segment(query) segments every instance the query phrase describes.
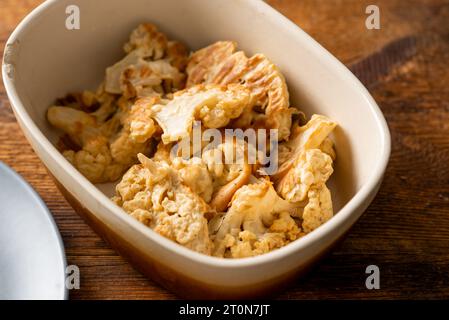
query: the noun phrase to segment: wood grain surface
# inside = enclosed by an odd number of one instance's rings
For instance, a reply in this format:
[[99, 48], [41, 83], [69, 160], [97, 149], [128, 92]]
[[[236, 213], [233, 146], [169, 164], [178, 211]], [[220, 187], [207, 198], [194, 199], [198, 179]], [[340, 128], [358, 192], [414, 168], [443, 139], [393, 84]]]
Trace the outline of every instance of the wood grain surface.
[[[397, 298], [406, 299], [449, 298], [449, 48], [449, 1], [439, 0], [269, 0], [270, 4], [300, 26], [355, 72], [367, 86], [384, 113], [392, 134], [392, 154], [383, 185], [373, 203], [352, 230], [346, 240], [308, 275], [292, 284], [290, 289], [275, 298], [284, 299], [359, 299]], [[36, 189], [53, 213], [64, 241], [68, 263], [78, 265], [81, 272], [81, 288], [70, 292], [71, 299], [172, 299], [177, 297], [153, 283], [137, 272], [119, 256], [83, 222], [62, 197], [39, 160], [25, 139], [15, 120], [3, 87], [0, 84], [0, 159], [16, 170]], [[0, 0], [0, 48], [2, 52], [8, 36], [23, 17], [42, 1], [36, 0]], [[381, 30], [367, 30], [365, 26], [365, 8], [370, 4], [379, 5], [381, 15]], [[365, 268], [372, 264], [379, 265], [381, 276], [381, 289], [368, 291], [365, 286]]]

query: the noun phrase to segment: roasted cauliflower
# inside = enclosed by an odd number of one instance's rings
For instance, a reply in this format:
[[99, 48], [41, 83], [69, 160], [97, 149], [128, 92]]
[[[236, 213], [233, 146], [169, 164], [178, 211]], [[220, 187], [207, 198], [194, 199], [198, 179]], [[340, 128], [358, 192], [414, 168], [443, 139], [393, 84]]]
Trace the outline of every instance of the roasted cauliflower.
[[188, 55], [188, 51], [181, 43], [173, 41], [169, 41], [165, 35], [157, 30], [154, 25], [146, 23], [140, 25], [132, 32], [128, 43], [125, 44], [124, 50], [127, 54], [123, 59], [112, 66], [106, 69], [105, 90], [110, 93], [117, 94], [123, 94], [126, 98], [141, 97], [146, 97], [150, 95], [162, 95], [171, 93], [184, 87], [185, 74], [184, 69], [186, 65]]
[[156, 105], [152, 108], [155, 119], [163, 131], [162, 139], [164, 143], [176, 142], [189, 136], [195, 120], [200, 120], [203, 125], [207, 128], [218, 128], [226, 126], [230, 120], [238, 117], [247, 106], [250, 100], [250, 96], [248, 90], [239, 85], [220, 86], [214, 85], [205, 86], [199, 85], [189, 89], [175, 93], [174, 98], [165, 104]]
[[129, 110], [120, 110], [116, 101], [108, 100], [92, 113], [80, 110], [80, 106], [52, 106], [47, 110], [47, 120], [55, 127], [66, 133], [78, 150], [70, 149], [63, 150], [63, 155], [81, 172], [92, 182], [97, 183], [109, 182], [118, 180], [124, 172], [128, 168], [137, 161], [137, 153], [143, 153], [147, 154], [153, 149], [149, 139], [156, 130], [156, 125], [148, 129], [148, 121], [146, 121], [147, 128], [145, 134], [147, 139], [143, 139], [135, 133], [139, 130], [134, 129], [134, 136], [130, 131], [130, 126], [139, 119], [140, 111], [137, 106]]
[[117, 194], [114, 201], [133, 217], [150, 227], [160, 234], [192, 250], [206, 254], [210, 254], [212, 246], [208, 233], [208, 223], [205, 217], [206, 213], [211, 210], [204, 200], [183, 183], [180, 174], [166, 163], [154, 161], [139, 153], [138, 158], [141, 163], [130, 168], [116, 188]]
[[[183, 88], [186, 76], [184, 72], [187, 63], [188, 51], [181, 43], [167, 40], [166, 36], [157, 30], [156, 26], [149, 24], [143, 24], [131, 33], [129, 42], [123, 47], [127, 55], [122, 60], [107, 69], [104, 83], [96, 93], [86, 91], [80, 94], [69, 95], [65, 98], [57, 101], [56, 105], [49, 108], [47, 118], [52, 125], [66, 133], [77, 148], [65, 148], [64, 156], [92, 182], [97, 183], [114, 181], [120, 178], [124, 171], [137, 161], [137, 153], [148, 154], [152, 149], [151, 137], [159, 130], [158, 126], [148, 115], [147, 105], [156, 102], [152, 98], [160, 100], [167, 95]], [[144, 106], [134, 101], [141, 97], [147, 102]]]
[[[220, 41], [190, 53], [183, 44], [169, 39], [152, 24], [144, 23], [133, 30], [128, 41], [123, 47], [125, 57], [107, 69], [104, 80], [96, 92], [86, 91], [69, 95], [56, 101], [47, 111], [47, 118], [50, 124], [64, 133], [58, 144], [64, 156], [92, 183], [115, 182], [115, 195], [112, 199], [123, 211], [163, 236], [191, 250], [220, 258], [242, 258], [260, 255], [285, 246], [319, 227], [333, 216], [332, 194], [326, 185], [334, 170], [333, 165], [337, 155], [331, 134], [338, 123], [322, 115], [315, 115], [307, 122], [304, 114], [290, 105], [288, 88], [284, 77], [278, 67], [260, 52], [249, 57], [231, 41]], [[273, 157], [276, 165], [272, 172], [268, 172], [265, 160]]]
[[237, 47], [236, 43], [228, 41], [219, 41], [192, 54], [187, 65], [187, 87], [203, 83], [224, 85], [234, 83], [238, 83], [243, 85], [251, 91], [252, 103], [245, 110], [240, 118], [236, 120], [236, 127], [249, 127], [254, 126], [277, 129], [279, 141], [289, 138], [292, 121], [292, 115], [298, 111], [289, 107], [289, 95], [285, 79], [277, 67], [262, 54], [257, 54], [249, 58], [241, 51], [236, 52]]
[[302, 204], [291, 203], [279, 197], [272, 185], [270, 181], [263, 179], [251, 184], [246, 185], [237, 190], [232, 199], [229, 210], [223, 216], [212, 219], [210, 223], [210, 228], [213, 229], [217, 222], [213, 219], [221, 219], [221, 220], [216, 230], [211, 230], [214, 244], [214, 248], [213, 255], [221, 257], [225, 256], [234, 258], [245, 257], [261, 254], [282, 246], [296, 239], [301, 233], [300, 228], [290, 215], [297, 215], [297, 211], [301, 209]]

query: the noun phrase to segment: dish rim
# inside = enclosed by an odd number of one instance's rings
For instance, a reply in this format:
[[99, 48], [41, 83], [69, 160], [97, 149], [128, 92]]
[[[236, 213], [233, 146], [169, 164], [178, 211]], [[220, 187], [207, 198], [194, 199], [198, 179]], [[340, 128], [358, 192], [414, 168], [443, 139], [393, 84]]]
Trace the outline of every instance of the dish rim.
[[5, 88], [15, 114], [42, 148], [46, 151], [59, 166], [63, 169], [95, 199], [100, 205], [113, 214], [123, 223], [130, 225], [135, 230], [166, 249], [191, 261], [212, 267], [229, 268], [249, 267], [280, 260], [318, 242], [328, 233], [344, 224], [362, 203], [366, 202], [370, 195], [376, 188], [381, 181], [389, 160], [391, 145], [391, 138], [387, 123], [379, 107], [368, 91], [361, 83], [341, 62], [298, 26], [269, 5], [262, 1], [250, 1], [244, 4], [251, 6], [256, 10], [263, 11], [267, 19], [276, 20], [289, 32], [294, 32], [309, 45], [308, 49], [327, 65], [331, 65], [347, 81], [351, 82], [361, 94], [369, 106], [371, 115], [374, 119], [381, 136], [381, 149], [380, 160], [367, 180], [350, 200], [328, 221], [310, 233], [299, 239], [292, 242], [281, 248], [258, 256], [235, 259], [226, 259], [205, 255], [186, 248], [162, 236], [127, 214], [70, 164], [37, 126], [26, 110], [16, 90], [14, 81], [7, 73], [7, 64], [5, 60], [8, 46], [20, 39], [21, 32], [29, 27], [33, 20], [44, 14], [46, 10], [61, 0], [47, 0], [32, 11], [18, 24], [6, 43], [2, 65], [2, 75]]

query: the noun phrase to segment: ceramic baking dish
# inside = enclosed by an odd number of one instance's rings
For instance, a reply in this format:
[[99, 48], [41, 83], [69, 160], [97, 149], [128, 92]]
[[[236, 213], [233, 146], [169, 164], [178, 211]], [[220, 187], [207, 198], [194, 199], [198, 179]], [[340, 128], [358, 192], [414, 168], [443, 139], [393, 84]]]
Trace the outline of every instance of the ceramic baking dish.
[[[357, 220], [373, 199], [380, 185], [390, 152], [390, 136], [384, 117], [373, 99], [357, 79], [336, 59], [298, 27], [262, 1], [232, 0], [95, 0], [51, 0], [45, 2], [24, 19], [8, 40], [2, 68], [4, 83], [16, 117], [25, 135], [64, 195], [77, 211], [90, 225], [137, 268], [154, 280], [181, 296], [190, 298], [253, 297], [275, 292], [295, 276], [303, 272], [336, 244]], [[123, 57], [122, 46], [132, 29], [144, 21], [151, 21], [172, 38], [181, 40], [194, 50], [218, 40], [235, 40], [248, 55], [259, 52], [264, 53], [280, 67], [288, 82], [292, 103], [310, 116], [314, 113], [324, 114], [340, 123], [333, 136], [338, 156], [335, 166], [335, 172], [330, 182], [336, 214], [330, 221], [304, 237], [278, 250], [261, 256], [236, 260], [228, 260], [205, 256], [182, 247], [162, 237], [129, 216], [108, 199], [112, 185], [93, 185], [68, 163], [55, 147], [58, 135], [45, 120], [46, 109], [53, 101], [66, 93], [95, 87], [103, 78], [105, 68]], [[81, 22], [79, 30], [68, 30], [65, 25], [67, 5], [79, 6]]]

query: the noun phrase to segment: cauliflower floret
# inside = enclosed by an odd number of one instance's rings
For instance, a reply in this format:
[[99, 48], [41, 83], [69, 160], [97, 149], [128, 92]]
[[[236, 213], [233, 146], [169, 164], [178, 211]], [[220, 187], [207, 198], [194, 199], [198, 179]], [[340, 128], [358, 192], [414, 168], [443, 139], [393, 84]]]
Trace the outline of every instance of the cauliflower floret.
[[287, 174], [277, 183], [276, 188], [277, 192], [285, 199], [292, 202], [297, 202], [305, 199], [309, 190], [312, 185], [321, 185], [325, 183], [333, 172], [331, 157], [318, 149], [310, 149], [304, 151], [300, 154]]
[[286, 140], [290, 134], [290, 130], [292, 123], [292, 115], [298, 112], [296, 109], [289, 107], [289, 95], [285, 79], [277, 67], [262, 54], [257, 54], [248, 59], [247, 68], [244, 72], [242, 79], [243, 83], [249, 88], [256, 102], [256, 106], [262, 108], [265, 112], [265, 123], [267, 128], [278, 129], [278, 140]]
[[145, 52], [144, 56], [153, 60], [156, 60], [164, 58], [168, 60], [172, 65], [182, 71], [185, 69], [189, 53], [186, 47], [181, 43], [177, 41], [169, 41], [165, 35], [158, 31], [157, 27], [149, 23], [145, 23], [139, 25], [131, 34], [129, 42], [124, 45], [124, 52], [129, 53], [137, 49], [141, 49]]
[[213, 192], [214, 191], [212, 178], [208, 170], [206, 165], [201, 158], [195, 157], [188, 160], [185, 160], [179, 157], [178, 157], [173, 160], [173, 168], [177, 170], [181, 179], [183, 183], [191, 188], [191, 190], [199, 195], [208, 203], [211, 201]]
[[[214, 236], [214, 255], [223, 257], [228, 254], [226, 251], [239, 243], [242, 232], [248, 231], [242, 235], [250, 236], [250, 241], [243, 241], [251, 245], [251, 252], [250, 256], [256, 254], [260, 248], [270, 248], [269, 242], [278, 238], [274, 235], [266, 235], [270, 233], [270, 228], [277, 233], [281, 226], [280, 222], [275, 223], [275, 221], [281, 213], [286, 212], [290, 214], [295, 214], [303, 208], [303, 204], [294, 204], [280, 198], [269, 181], [264, 179], [242, 187], [234, 194], [229, 210], [224, 215]], [[300, 235], [299, 228], [297, 232], [290, 230], [293, 225], [287, 223], [284, 231], [289, 235], [280, 235], [283, 240], [282, 245], [288, 243], [291, 236], [295, 234]], [[210, 227], [218, 225], [216, 220], [221, 216], [215, 216], [210, 223]], [[241, 256], [241, 253], [233, 253], [231, 248], [231, 256]], [[285, 215], [281, 218], [286, 219]]]
[[155, 103], [159, 102], [159, 99], [154, 97], [148, 97], [137, 100], [135, 104], [132, 106], [128, 117], [125, 121], [125, 125], [127, 125], [129, 129], [130, 140], [131, 139], [136, 142], [143, 143], [152, 138], [155, 133], [161, 130], [152, 118], [151, 119], [152, 113], [151, 108]]
[[109, 148], [108, 137], [114, 133], [118, 127], [118, 122], [116, 118], [112, 118], [106, 122], [101, 121], [105, 112], [103, 109], [110, 109], [109, 105], [102, 106], [95, 112], [89, 113], [70, 107], [54, 106], [49, 108], [47, 114], [47, 118], [50, 123], [57, 128], [65, 132], [80, 150], [65, 150], [63, 154], [77, 169], [93, 183], [99, 183], [117, 180], [127, 167], [114, 161]]
[[184, 87], [185, 76], [184, 71], [188, 55], [187, 49], [181, 43], [174, 41], [168, 41], [165, 35], [160, 32], [154, 25], [148, 23], [139, 25], [131, 34], [129, 42], [125, 44], [124, 49], [127, 54], [123, 59], [107, 69], [106, 73], [105, 88], [107, 92], [117, 94], [122, 94], [128, 98], [167, 94]]
[[133, 140], [126, 129], [122, 129], [112, 142], [110, 144], [110, 152], [114, 161], [118, 163], [123, 164], [126, 168], [137, 162], [137, 153], [149, 154], [151, 151], [151, 144], [145, 142], [141, 143]]
[[327, 187], [323, 184], [318, 187], [313, 187], [309, 190], [308, 195], [309, 200], [307, 205], [306, 205], [302, 214], [302, 220], [303, 218], [302, 226], [305, 232], [307, 233], [312, 231], [330, 219], [333, 215], [333, 211], [331, 195], [330, 191]]
[[148, 154], [152, 151], [152, 141], [150, 140], [157, 131], [159, 126], [150, 118], [151, 110], [151, 106], [160, 101], [159, 97], [149, 97], [138, 101], [129, 109], [122, 113], [120, 120], [122, 127], [118, 134], [111, 138], [110, 148], [113, 159], [117, 162], [125, 165], [127, 168], [137, 162], [137, 153]]
[[[86, 90], [80, 93], [71, 93], [62, 98], [58, 98], [55, 103], [55, 106], [60, 107], [68, 107], [72, 109], [87, 113], [94, 118], [97, 123], [103, 123], [113, 115], [117, 110], [115, 102], [117, 98], [112, 95], [105, 92], [103, 85], [100, 85], [96, 93]], [[55, 112], [57, 113], [57, 108]]]
[[324, 140], [318, 148], [323, 152], [327, 154], [331, 157], [334, 162], [336, 158], [336, 153], [334, 148], [334, 144], [332, 140], [329, 137], [325, 139]]
[[117, 186], [114, 201], [128, 213], [162, 235], [190, 249], [206, 254], [210, 254], [211, 244], [209, 237], [206, 214], [211, 210], [201, 197], [195, 193], [187, 186], [183, 184], [178, 172], [164, 162], [155, 162], [139, 153], [138, 157], [141, 164], [132, 166]]
[[154, 117], [164, 132], [162, 139], [164, 143], [168, 143], [180, 140], [189, 136], [191, 131], [194, 120], [201, 120], [202, 124], [207, 128], [218, 128], [227, 125], [230, 120], [237, 117], [249, 103], [250, 97], [249, 93], [244, 87], [239, 85], [219, 86], [211, 85], [213, 86], [200, 86], [176, 93], [173, 99], [166, 104], [155, 105], [152, 109], [154, 113]]
[[304, 126], [295, 128], [290, 140], [281, 144], [279, 159], [283, 159], [277, 173], [272, 177], [275, 182], [276, 189], [283, 198], [289, 201], [294, 202], [307, 201], [307, 204], [302, 214], [303, 220], [302, 228], [306, 233], [311, 231], [332, 217], [333, 213], [331, 199], [331, 195], [325, 184], [333, 172], [331, 156], [319, 149], [322, 148], [331, 152], [332, 148], [331, 140], [327, 137], [338, 124], [323, 116], [319, 115], [313, 115], [310, 121]]
[[243, 258], [263, 254], [282, 247], [291, 242], [303, 236], [304, 234], [298, 226], [298, 225], [288, 212], [281, 212], [280, 214], [276, 214], [277, 218], [263, 236], [258, 238], [255, 234], [247, 230], [240, 232], [237, 238], [231, 236], [227, 238], [229, 251], [225, 253], [225, 256], [229, 258]]
[[[250, 90], [252, 97], [252, 102], [236, 121], [236, 127], [253, 127], [257, 119], [258, 125], [267, 128], [278, 129], [278, 140], [286, 140], [290, 134], [290, 129], [292, 122], [292, 114], [297, 113], [296, 109], [289, 107], [289, 93], [283, 76], [277, 67], [262, 54], [257, 54], [248, 59], [242, 51], [236, 52], [236, 43], [228, 41], [220, 41], [197, 51], [190, 56], [187, 68], [187, 87], [203, 83], [224, 85], [232, 83], [241, 83]], [[253, 111], [254, 107], [262, 110], [263, 114]]]
[[99, 183], [118, 180], [126, 167], [118, 163], [114, 163], [107, 144], [107, 140], [101, 136], [96, 139], [89, 140], [82, 150], [76, 152], [72, 150], [67, 150], [62, 153], [68, 161], [72, 163], [84, 176], [94, 183]]
[[[133, 31], [124, 47], [126, 57], [107, 69], [105, 79], [96, 92], [85, 91], [67, 96], [48, 109], [47, 118], [52, 125], [65, 133], [60, 142], [63, 155], [84, 175], [95, 184], [122, 179], [116, 186], [116, 195], [111, 199], [128, 214], [163, 236], [190, 249], [204, 254], [227, 258], [242, 258], [263, 254], [284, 246], [317, 228], [333, 216], [331, 194], [326, 183], [333, 171], [332, 163], [336, 155], [329, 135], [337, 124], [324, 116], [314, 115], [307, 124], [296, 117], [293, 125], [293, 115], [302, 113], [289, 105], [289, 94], [285, 80], [279, 69], [261, 53], [247, 57], [243, 51], [237, 51], [236, 43], [229, 41], [219, 41], [190, 55], [185, 46], [176, 41], [171, 41], [152, 24], [141, 24]], [[271, 176], [264, 170], [262, 158], [265, 154], [240, 137], [217, 139], [214, 135], [212, 144], [201, 137], [199, 146], [195, 128], [216, 128], [223, 132], [227, 128], [277, 129], [279, 143], [277, 155], [279, 169]], [[257, 136], [257, 145], [265, 145], [271, 156], [275, 154], [269, 139]], [[157, 148], [151, 159], [144, 156], [151, 154], [157, 143]]]
[[338, 124], [324, 116], [315, 114], [306, 125], [293, 128], [292, 133], [288, 141], [283, 142], [279, 146], [279, 157], [278, 155], [279, 169], [272, 177], [275, 182], [279, 181], [283, 177], [290, 171], [293, 165], [304, 150], [313, 149], [318, 149], [324, 141]]
[[212, 83], [211, 78], [213, 69], [221, 65], [222, 62], [229, 58], [235, 51], [237, 47], [237, 43], [230, 41], [219, 41], [193, 53], [189, 58], [186, 71], [188, 75], [187, 83], [187, 87], [195, 86], [195, 85], [203, 83]]
[[155, 161], [162, 161], [171, 164], [172, 160], [175, 156], [174, 153], [172, 156], [172, 152], [174, 144], [164, 144], [161, 140], [156, 147], [156, 151], [154, 154], [152, 158]]
[[237, 140], [225, 139], [225, 141], [213, 148], [203, 150], [201, 157], [197, 157], [191, 155], [187, 158], [180, 157], [178, 154], [172, 154], [168, 148], [160, 144], [156, 153], [153, 159], [161, 159], [170, 163], [174, 169], [178, 170], [183, 183], [190, 187], [193, 191], [199, 194], [211, 207], [217, 211], [222, 211], [226, 209], [233, 195], [238, 189], [249, 181], [253, 167], [248, 162], [246, 143], [242, 140]]
[[[134, 106], [131, 110], [117, 110], [117, 106], [113, 107], [113, 102], [100, 96], [97, 100], [104, 102], [97, 111], [89, 113], [72, 107], [58, 106], [53, 106], [48, 109], [47, 118], [51, 124], [68, 134], [70, 138], [81, 150], [66, 150], [64, 153], [69, 161], [92, 182], [101, 183], [117, 180], [124, 171], [137, 161], [137, 153], [143, 153], [148, 154], [151, 150], [151, 145], [147, 140], [155, 133], [157, 125], [150, 119], [145, 119], [145, 126], [140, 128], [135, 123], [142, 122], [145, 117], [145, 111], [141, 105]], [[134, 122], [134, 134], [130, 134], [130, 127]], [[160, 100], [153, 99], [153, 103]], [[111, 113], [112, 109], [116, 113]]]
[[127, 56], [106, 70], [106, 74], [105, 87], [108, 93], [121, 94], [128, 98], [153, 95], [157, 96], [165, 93], [169, 93], [175, 90], [183, 89], [185, 76], [180, 70], [170, 64], [170, 61], [166, 59], [153, 61], [148, 61], [144, 59], [145, 53], [142, 49], [138, 49], [128, 54]]
[[137, 49], [141, 49], [145, 52], [145, 56], [153, 59], [154, 60], [163, 58], [167, 49], [167, 38], [164, 34], [159, 31], [155, 25], [148, 23], [143, 23], [133, 30], [130, 36], [129, 40], [124, 46], [124, 50], [127, 54]]
[[182, 72], [184, 72], [186, 68], [187, 65], [188, 57], [190, 53], [186, 47], [181, 43], [177, 41], [168, 41], [167, 47], [166, 58], [170, 63], [172, 65], [176, 68]]
[[138, 64], [142, 60], [143, 52], [142, 50], [136, 50], [131, 52], [120, 61], [111, 66], [106, 69], [105, 85], [105, 89], [108, 93], [117, 94], [122, 94], [121, 80], [122, 74], [129, 66]]
[[284, 235], [286, 240], [292, 241], [297, 239], [301, 235], [303, 234], [297, 223], [288, 212], [281, 212], [278, 217], [273, 223], [268, 230], [272, 233], [280, 233]]
[[203, 162], [205, 163], [213, 181], [213, 197], [209, 205], [219, 212], [226, 210], [235, 192], [241, 187], [249, 182], [252, 171], [252, 166], [248, 161], [247, 143], [241, 140], [236, 140], [224, 139], [226, 140], [215, 148], [203, 151], [202, 158]]
[[56, 101], [57, 105], [51, 106], [47, 111], [47, 119], [53, 126], [65, 132], [71, 138], [73, 142], [81, 146], [88, 140], [99, 135], [110, 137], [118, 131], [119, 123], [119, 111], [117, 99], [111, 95], [103, 91], [103, 85], [101, 85], [96, 93], [85, 91], [80, 94], [72, 94]]
[[53, 126], [63, 131], [70, 136], [70, 137], [76, 144], [82, 145], [91, 138], [100, 134], [100, 127], [96, 118], [92, 115], [80, 110], [69, 107], [57, 106], [51, 106], [47, 112], [47, 119]]

